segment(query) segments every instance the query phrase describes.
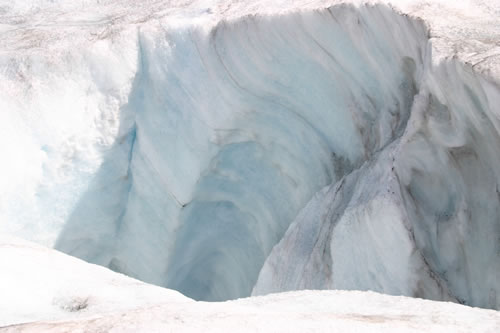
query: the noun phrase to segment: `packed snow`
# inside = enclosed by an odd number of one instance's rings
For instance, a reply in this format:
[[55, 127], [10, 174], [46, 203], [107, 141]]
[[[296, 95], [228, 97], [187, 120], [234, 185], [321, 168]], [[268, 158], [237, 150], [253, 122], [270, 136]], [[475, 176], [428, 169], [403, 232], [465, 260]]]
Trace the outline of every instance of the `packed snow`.
[[308, 291], [284, 293], [222, 302], [195, 302], [173, 291], [143, 283], [125, 276], [38, 245], [3, 235], [0, 239], [0, 266], [9, 274], [0, 274], [0, 289], [2, 296], [0, 303], [0, 332], [180, 332], [254, 332], [259, 331], [282, 332], [422, 332], [457, 333], [461, 332], [496, 333], [500, 324], [500, 312], [468, 307], [463, 305], [384, 295], [371, 292], [345, 291]]
[[[217, 301], [303, 289], [369, 290], [387, 294], [411, 296], [495, 309], [500, 309], [500, 3], [494, 0], [446, 1], [400, 0], [396, 1], [282, 0], [117, 1], [113, 0], [11, 2], [0, 0], [0, 152], [0, 231], [47, 246], [146, 282], [173, 289], [196, 300]], [[303, 292], [212, 305], [223, 310], [231, 304], [248, 304], [256, 325], [260, 317], [259, 300], [324, 298], [321, 306], [335, 308], [336, 297], [354, 304], [364, 297], [394, 300], [395, 307], [425, 303], [424, 316], [441, 307], [473, 310], [455, 305], [397, 298], [370, 293]], [[10, 308], [5, 320], [31, 321], [69, 319], [64, 307], [73, 307], [71, 299], [53, 303], [56, 291], [50, 288], [26, 306], [27, 298]], [[173, 292], [150, 286], [144, 288], [144, 303], [123, 301], [137, 309], [156, 304], [148, 291], [170, 300], [175, 298], [208, 312], [209, 305], [193, 302]], [[21, 251], [11, 256], [0, 243], [0, 256], [18, 273], [3, 276], [8, 291], [25, 269]], [[98, 267], [81, 265], [98, 287], [119, 276]], [[67, 287], [56, 292], [71, 297], [75, 272], [60, 271]], [[82, 322], [86, 325], [111, 325], [112, 317]], [[132, 308], [119, 307], [110, 297], [101, 303], [125, 313]], [[28, 275], [18, 285], [42, 287]], [[57, 255], [61, 268], [76, 260]], [[22, 326], [26, 330], [49, 329], [52, 325], [46, 326]]]

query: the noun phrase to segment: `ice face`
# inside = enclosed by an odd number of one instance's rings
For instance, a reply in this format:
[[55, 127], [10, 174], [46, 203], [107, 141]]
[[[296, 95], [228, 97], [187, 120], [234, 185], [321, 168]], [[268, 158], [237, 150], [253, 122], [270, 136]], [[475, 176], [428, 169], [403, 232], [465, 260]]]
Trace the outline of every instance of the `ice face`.
[[[389, 52], [388, 41], [376, 36], [386, 36], [388, 31], [379, 32], [368, 24], [351, 31], [347, 26], [359, 22], [383, 21], [393, 17], [403, 26], [406, 19], [383, 6], [360, 13], [350, 6], [316, 13], [295, 14], [278, 18], [257, 17], [222, 23], [207, 32], [195, 27], [167, 29], [167, 39], [164, 30], [154, 24], [139, 32], [139, 69], [133, 82], [128, 103], [122, 109], [121, 138], [106, 156], [88, 190], [82, 197], [58, 236], [56, 248], [150, 282], [176, 289], [195, 299], [220, 300], [249, 295], [264, 261], [274, 245], [279, 241], [298, 211], [318, 189], [337, 180], [382, 147], [404, 128], [415, 90], [416, 63], [423, 59], [425, 29], [417, 23], [409, 22], [405, 32], [414, 43], [400, 46], [400, 54]], [[360, 33], [365, 36], [363, 41], [353, 38]], [[389, 72], [395, 62], [399, 70]], [[376, 84], [383, 74], [384, 85]], [[103, 191], [102, 184], [108, 184], [109, 190]]]
[[[210, 25], [162, 18], [103, 32], [97, 28], [82, 36], [72, 30], [64, 32], [83, 39], [72, 47], [55, 45], [56, 55], [31, 52], [22, 60], [2, 59], [7, 77], [0, 101], [10, 113], [0, 115], [12, 126], [0, 134], [21, 144], [24, 152], [9, 150], [5, 156], [11, 156], [0, 213], [7, 231], [51, 245], [70, 254], [154, 284], [174, 288], [193, 298], [203, 300], [223, 300], [272, 291], [306, 288], [373, 289], [389, 293], [453, 300], [494, 307], [496, 301], [498, 258], [493, 238], [476, 247], [477, 238], [498, 236], [498, 213], [494, 200], [484, 207], [482, 195], [490, 196], [498, 179], [495, 169], [498, 144], [486, 139], [498, 136], [497, 89], [451, 60], [436, 68], [431, 62], [428, 32], [422, 22], [394, 12], [388, 6], [360, 6], [342, 5], [320, 10], [296, 11], [281, 15], [246, 16]], [[479, 167], [472, 162], [454, 162], [448, 150], [465, 146], [483, 156]], [[466, 204], [474, 213], [442, 223], [435, 216], [456, 216]], [[455, 234], [474, 221], [477, 225], [458, 239]], [[486, 182], [492, 188], [478, 196], [467, 190], [481, 191]], [[487, 269], [487, 275], [470, 272], [479, 268]], [[458, 148], [456, 156], [471, 156]], [[391, 194], [380, 196], [390, 184]], [[465, 98], [453, 100], [455, 91]], [[21, 94], [24, 104], [12, 97]]]
[[323, 188], [304, 208], [268, 258], [253, 291], [255, 295], [284, 290], [311, 289], [350, 289], [373, 290], [396, 295], [408, 295], [438, 300], [449, 300], [476, 306], [499, 309], [500, 305], [497, 295], [500, 287], [498, 251], [499, 219], [498, 194], [499, 174], [496, 167], [500, 161], [500, 148], [498, 144], [498, 105], [500, 91], [489, 82], [474, 74], [470, 69], [452, 61], [434, 68], [423, 80], [423, 88], [416, 97], [405, 133], [364, 165], [336, 183]]

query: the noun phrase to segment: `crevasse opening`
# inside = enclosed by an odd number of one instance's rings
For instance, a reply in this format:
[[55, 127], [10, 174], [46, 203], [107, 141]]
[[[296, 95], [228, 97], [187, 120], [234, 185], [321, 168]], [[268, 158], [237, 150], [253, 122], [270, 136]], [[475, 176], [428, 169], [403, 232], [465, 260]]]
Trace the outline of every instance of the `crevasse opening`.
[[56, 248], [70, 254], [146, 281], [178, 290], [194, 299], [211, 301], [231, 299], [250, 295], [264, 261], [303, 207], [324, 186], [334, 183], [361, 165], [403, 133], [428, 53], [427, 30], [421, 22], [395, 12], [387, 6], [355, 6], [343, 5], [320, 10], [298, 12], [269, 16], [250, 16], [220, 23], [208, 30], [200, 26], [170, 26], [151, 21], [138, 29], [138, 68], [127, 103], [121, 108], [119, 138], [106, 155], [100, 168], [93, 176], [86, 191], [79, 199], [58, 237]]

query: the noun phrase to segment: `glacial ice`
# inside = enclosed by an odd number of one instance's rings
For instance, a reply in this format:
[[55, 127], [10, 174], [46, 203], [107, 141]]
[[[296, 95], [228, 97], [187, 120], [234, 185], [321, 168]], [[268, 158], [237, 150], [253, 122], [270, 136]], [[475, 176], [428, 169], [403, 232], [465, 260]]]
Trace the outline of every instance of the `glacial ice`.
[[431, 69], [422, 79], [420, 92], [415, 98], [408, 125], [404, 134], [359, 169], [319, 192], [305, 207], [266, 261], [253, 292], [259, 294], [275, 291], [305, 289], [348, 289], [375, 290], [396, 295], [402, 294], [438, 300], [451, 300], [471, 305], [498, 309], [500, 305], [497, 295], [500, 285], [499, 237], [499, 173], [496, 167], [500, 163], [499, 118], [500, 90], [464, 66], [453, 61]]
[[[17, 143], [3, 148], [1, 172], [0, 217], [4, 231], [51, 246], [69, 254], [155, 284], [175, 289], [197, 300], [223, 300], [284, 290], [309, 289], [357, 289], [459, 302], [477, 306], [500, 308], [500, 240], [500, 173], [495, 166], [500, 165], [500, 91], [498, 84], [454, 58], [434, 64], [428, 29], [422, 21], [401, 14], [386, 5], [355, 6], [342, 4], [322, 9], [287, 12], [279, 15], [249, 15], [211, 23], [201, 15], [197, 20], [147, 19], [113, 28], [62, 28], [62, 40], [72, 37], [76, 40], [71, 49], [64, 43], [31, 48], [18, 60], [19, 49], [1, 55], [0, 106], [0, 141]], [[18, 38], [17, 44], [43, 42]]]

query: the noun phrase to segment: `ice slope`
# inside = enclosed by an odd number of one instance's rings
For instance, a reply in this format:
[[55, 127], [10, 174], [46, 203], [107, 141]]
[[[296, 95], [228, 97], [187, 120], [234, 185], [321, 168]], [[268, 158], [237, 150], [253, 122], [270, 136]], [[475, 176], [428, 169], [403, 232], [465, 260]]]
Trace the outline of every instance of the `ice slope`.
[[343, 291], [307, 291], [277, 294], [217, 303], [195, 302], [173, 291], [146, 284], [44, 247], [11, 237], [0, 236], [0, 263], [2, 270], [0, 277], [0, 332], [166, 332], [170, 331], [181, 332], [367, 332], [466, 332], [495, 333], [500, 323], [500, 313], [496, 311], [472, 308], [462, 305], [383, 295], [371, 292]]
[[[397, 1], [400, 10], [430, 19], [430, 32], [422, 20], [400, 13], [385, 4], [365, 5], [338, 2], [260, 1], [251, 2], [203, 1], [95, 2], [41, 1], [38, 5], [4, 2], [0, 7], [0, 93], [1, 153], [7, 162], [0, 165], [0, 214], [1, 230], [51, 246], [75, 256], [151, 283], [174, 288], [195, 299], [222, 300], [275, 290], [338, 286], [457, 301], [489, 307], [498, 307], [498, 203], [493, 188], [498, 182], [498, 88], [495, 79], [499, 8], [494, 2], [475, 1], [454, 5], [441, 1], [430, 4], [414, 1]], [[326, 219], [313, 207], [341, 207], [340, 214], [351, 201], [363, 213], [361, 201], [342, 190], [339, 198], [331, 192], [346, 180], [355, 194], [365, 192], [364, 204], [373, 206], [364, 223], [379, 215], [380, 231], [362, 228], [338, 234], [341, 216]], [[326, 254], [302, 273], [296, 265], [317, 249], [297, 227], [330, 230], [320, 236]], [[479, 161], [462, 161], [462, 146], [477, 153]], [[383, 200], [378, 199], [387, 186], [399, 190]], [[339, 278], [331, 285], [332, 253]], [[446, 21], [433, 16], [436, 9], [450, 13]], [[343, 238], [335, 252], [331, 244], [336, 236]], [[351, 254], [352, 245], [362, 243], [357, 256]], [[437, 218], [447, 231], [436, 231]], [[298, 236], [295, 245], [288, 239], [293, 232]], [[257, 286], [257, 276], [268, 257]], [[285, 270], [272, 267], [282, 261]], [[286, 270], [297, 269], [292, 278]], [[443, 224], [440, 215], [449, 216]], [[360, 267], [351, 264], [359, 259]]]

